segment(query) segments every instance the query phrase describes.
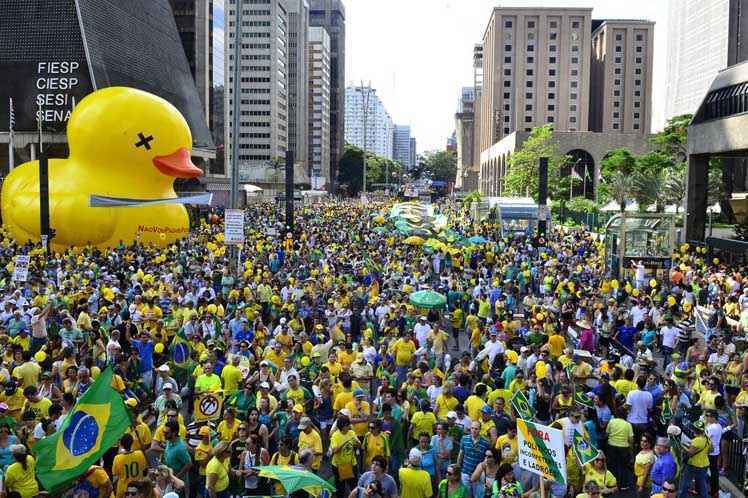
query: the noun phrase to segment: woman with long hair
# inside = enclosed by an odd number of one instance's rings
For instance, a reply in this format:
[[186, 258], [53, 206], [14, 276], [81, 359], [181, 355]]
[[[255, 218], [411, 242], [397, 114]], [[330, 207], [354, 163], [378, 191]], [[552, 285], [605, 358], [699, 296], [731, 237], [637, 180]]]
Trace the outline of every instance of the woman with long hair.
[[461, 479], [461, 470], [459, 466], [455, 464], [451, 464], [446, 467], [445, 477], [439, 484], [437, 493], [439, 498], [466, 498], [470, 495], [468, 489]]
[[38, 494], [39, 490], [35, 475], [35, 468], [36, 460], [30, 455], [28, 455], [26, 447], [20, 444], [16, 444], [11, 447], [11, 452], [15, 462], [8, 467], [5, 477], [5, 483], [6, 493], [17, 492], [21, 498], [33, 498]]
[[585, 465], [584, 472], [585, 484], [592, 481], [596, 482], [600, 489], [602, 495], [614, 495], [618, 490], [617, 480], [611, 471], [607, 469], [606, 460], [606, 456], [601, 450], [598, 454], [596, 459]]
[[255, 434], [248, 436], [246, 449], [240, 457], [239, 472], [244, 479], [244, 487], [247, 494], [255, 496], [263, 496], [267, 494], [268, 488], [266, 480], [259, 477], [258, 472], [254, 467], [268, 464], [270, 460], [270, 455], [266, 448], [262, 446], [260, 437]]
[[645, 433], [641, 436], [639, 453], [635, 457], [634, 467], [638, 496], [644, 498], [649, 496], [649, 489], [651, 485], [650, 471], [655, 460], [655, 456], [653, 448], [653, 439], [650, 435]]
[[495, 447], [491, 447], [485, 450], [484, 460], [477, 465], [470, 478], [472, 485], [472, 492], [473, 498], [482, 498], [487, 495], [490, 495], [493, 484], [496, 478], [496, 474], [499, 468], [500, 462], [500, 456], [498, 451]]

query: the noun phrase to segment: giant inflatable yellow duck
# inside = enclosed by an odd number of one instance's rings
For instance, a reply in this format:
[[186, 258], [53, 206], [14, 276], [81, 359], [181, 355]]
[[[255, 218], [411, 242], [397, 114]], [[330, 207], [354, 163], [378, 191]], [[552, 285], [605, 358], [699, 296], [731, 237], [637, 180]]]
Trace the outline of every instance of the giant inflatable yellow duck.
[[[95, 92], [82, 99], [69, 118], [67, 130], [70, 153], [68, 159], [50, 159], [49, 164], [50, 225], [56, 232], [52, 246], [61, 247], [91, 245], [112, 248], [121, 242], [128, 244], [135, 241], [165, 245], [187, 235], [189, 224], [186, 209], [182, 204], [141, 205], [133, 207], [89, 207], [92, 194], [128, 200], [176, 199], [173, 183], [175, 178], [194, 178], [203, 172], [192, 163], [190, 157], [192, 138], [187, 122], [178, 110], [164, 99], [140, 90], [122, 87], [109, 87]], [[2, 187], [2, 214], [5, 225], [17, 242], [39, 240], [40, 232], [38, 160], [22, 164], [8, 175]]]

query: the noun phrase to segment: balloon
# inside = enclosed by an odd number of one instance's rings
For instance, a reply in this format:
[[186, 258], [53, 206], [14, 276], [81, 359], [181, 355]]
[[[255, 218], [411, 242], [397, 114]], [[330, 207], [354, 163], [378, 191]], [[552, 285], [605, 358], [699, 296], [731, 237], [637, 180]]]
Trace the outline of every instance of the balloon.
[[618, 289], [619, 287], [619, 283], [617, 279], [615, 279], [611, 281], [610, 286], [614, 289]]
[[164, 349], [164, 344], [162, 343], [156, 343], [154, 347], [154, 351], [158, 354], [159, 354], [163, 353]]
[[627, 294], [631, 294], [633, 289], [630, 283], [627, 283], [624, 288]]
[[518, 360], [518, 353], [512, 350], [507, 350], [505, 354], [506, 357], [511, 363], [516, 364]]
[[657, 283], [656, 279], [651, 279], [649, 283], [649, 284], [651, 288], [655, 288], [657, 287]]
[[683, 307], [683, 311], [687, 313], [691, 311], [692, 307], [691, 303], [687, 303], [689, 302], [685, 303], [684, 303]]
[[213, 314], [215, 314], [217, 310], [217, 306], [215, 304], [211, 304], [207, 306], [207, 312]]
[[676, 303], [676, 298], [671, 295], [672, 296], [668, 296], [667, 301], [668, 305], [670, 306], [674, 306]]
[[300, 361], [300, 362], [303, 368], [309, 365], [310, 363], [310, 358], [307, 356], [303, 356]]
[[42, 363], [43, 362], [47, 359], [47, 355], [45, 351], [39, 351], [34, 354], [34, 358], [38, 363]]
[[638, 289], [633, 289], [632, 293], [633, 297], [639, 297], [640, 294], [640, 290]]
[[720, 261], [718, 260], [720, 259], [715, 257], [713, 260], [713, 264], [716, 265], [718, 265]]
[[690, 247], [691, 246], [687, 243], [683, 243], [680, 248], [681, 250], [681, 252], [685, 253], [689, 251]]
[[[93, 245], [102, 248], [117, 246], [121, 241], [128, 245], [137, 240], [142, 243], [165, 246], [187, 235], [189, 228], [188, 213], [183, 204], [140, 205], [137, 209], [90, 207], [90, 195], [99, 194], [118, 199], [172, 199], [177, 197], [173, 187], [175, 178], [194, 178], [203, 174], [191, 161], [192, 136], [186, 120], [174, 106], [162, 98], [137, 89], [122, 87], [107, 87], [89, 94], [76, 105], [67, 123], [67, 136], [71, 152], [68, 158], [49, 160], [50, 215], [57, 235], [51, 242], [57, 247]], [[11, 236], [18, 241], [40, 240], [39, 195], [28, 195], [32, 188], [38, 188], [38, 163], [34, 161], [19, 165], [7, 175], [1, 189], [3, 221]]]

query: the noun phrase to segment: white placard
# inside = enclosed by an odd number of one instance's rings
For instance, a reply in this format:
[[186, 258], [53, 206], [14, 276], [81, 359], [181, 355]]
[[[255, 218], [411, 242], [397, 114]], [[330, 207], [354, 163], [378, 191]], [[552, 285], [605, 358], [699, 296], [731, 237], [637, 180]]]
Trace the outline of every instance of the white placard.
[[520, 468], [539, 475], [548, 480], [564, 485], [567, 481], [566, 458], [563, 431], [517, 418], [518, 450], [518, 458]]
[[28, 277], [28, 270], [30, 261], [30, 257], [27, 255], [18, 255], [15, 257], [14, 268], [12, 279], [13, 281], [26, 282]]
[[244, 241], [244, 211], [239, 209], [227, 209], [225, 212], [225, 244], [242, 244]]

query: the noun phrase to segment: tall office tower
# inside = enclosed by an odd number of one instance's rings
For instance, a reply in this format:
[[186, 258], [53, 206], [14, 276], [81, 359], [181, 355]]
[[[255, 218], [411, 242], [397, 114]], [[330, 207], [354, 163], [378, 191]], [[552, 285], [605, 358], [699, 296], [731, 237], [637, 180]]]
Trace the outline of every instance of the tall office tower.
[[393, 144], [393, 159], [401, 164], [404, 170], [407, 171], [411, 169], [413, 165], [411, 161], [411, 130], [410, 126], [404, 125], [395, 125], [394, 129]]
[[604, 20], [593, 22], [594, 29], [592, 33], [592, 57], [589, 112], [589, 131], [650, 134], [651, 124], [651, 112], [654, 22], [642, 20]]
[[665, 118], [690, 113], [695, 113], [718, 71], [747, 59], [748, 40], [744, 40], [748, 9], [748, 0], [670, 0], [668, 18], [667, 95], [665, 110]]
[[503, 137], [515, 131], [529, 131], [534, 127], [552, 122], [556, 131], [588, 131], [588, 107], [591, 34], [591, 8], [497, 8], [493, 11], [483, 38], [483, 82], [480, 103], [480, 151], [485, 150]]
[[310, 175], [312, 188], [316, 190], [329, 189], [330, 185], [330, 104], [330, 38], [325, 29], [318, 27], [313, 27], [309, 29], [308, 106], [308, 142], [309, 146], [308, 163], [311, 169]]
[[330, 141], [331, 149], [330, 160], [331, 190], [334, 191], [337, 175], [338, 162], [343, 153], [345, 142], [344, 136], [345, 120], [345, 8], [342, 0], [310, 0], [310, 26], [325, 28], [330, 38], [330, 80], [331, 115], [330, 119], [331, 135]]
[[457, 111], [455, 115], [456, 125], [456, 134], [457, 172], [455, 182], [455, 188], [459, 189], [474, 190], [476, 186], [469, 185], [468, 177], [474, 160], [474, 143], [475, 121], [474, 104], [475, 106], [475, 91], [474, 87], [463, 87], [460, 98], [458, 100]]
[[[476, 43], [473, 49], [473, 64], [474, 78], [473, 87], [474, 91], [473, 114], [473, 143], [472, 147], [473, 155], [473, 160], [467, 173], [463, 171], [463, 188], [465, 188], [465, 181], [469, 183], [474, 181], [477, 185], [481, 151], [480, 144], [481, 131], [480, 133], [481, 120], [480, 116], [483, 85], [483, 43]], [[467, 180], [466, 177], [475, 178]]]
[[[264, 184], [278, 189], [283, 180], [281, 165], [288, 146], [288, 13], [286, 0], [240, 0], [242, 9], [240, 79], [238, 149], [240, 181]], [[236, 3], [229, 2], [227, 36], [227, 79], [226, 87], [227, 125], [226, 154], [231, 165], [231, 140], [234, 135], [233, 124], [233, 97], [234, 50], [236, 23]]]
[[411, 168], [417, 167], [417, 142], [415, 137], [411, 137], [409, 141], [410, 143], [409, 151]]
[[308, 115], [309, 111], [307, 101], [309, 93], [308, 85], [309, 81], [308, 73], [309, 67], [308, 55], [309, 19], [309, 6], [307, 0], [287, 0], [288, 4], [289, 29], [288, 56], [289, 60], [288, 71], [288, 149], [294, 152], [294, 160], [301, 170], [308, 173]]
[[[347, 87], [345, 95], [345, 141], [363, 149], [365, 140], [367, 151], [392, 160], [394, 124], [389, 114], [373, 88], [369, 87]], [[366, 137], [364, 137], [364, 127], [366, 127]], [[364, 104], [368, 98], [367, 106]], [[365, 107], [369, 112], [364, 112]]]
[[[209, 174], [226, 175], [226, 169], [223, 144], [225, 139], [224, 96], [225, 75], [224, 58], [225, 15], [224, 4], [225, 0], [169, 0], [179, 34], [199, 95], [216, 150], [216, 158], [209, 161]], [[220, 202], [221, 194], [215, 199]]]

